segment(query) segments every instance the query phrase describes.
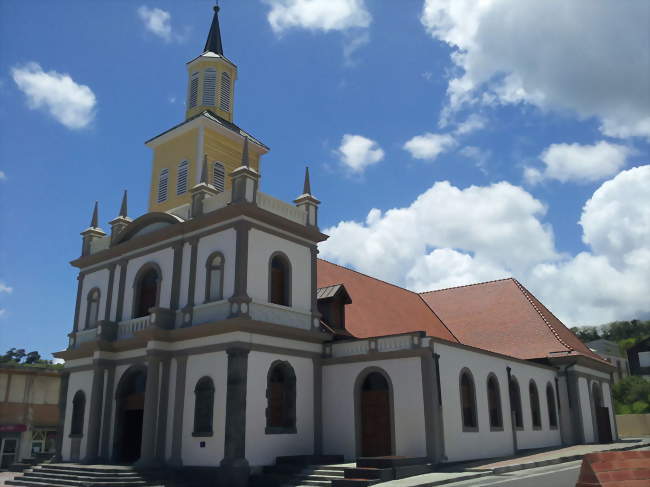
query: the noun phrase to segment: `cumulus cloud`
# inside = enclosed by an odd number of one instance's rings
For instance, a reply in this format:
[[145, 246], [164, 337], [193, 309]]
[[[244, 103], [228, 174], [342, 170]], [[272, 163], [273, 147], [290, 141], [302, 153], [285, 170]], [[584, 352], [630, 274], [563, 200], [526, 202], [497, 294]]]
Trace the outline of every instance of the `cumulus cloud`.
[[454, 137], [448, 134], [443, 134], [425, 133], [425, 134], [414, 137], [405, 143], [403, 148], [410, 153], [413, 158], [425, 160], [434, 160], [442, 153], [456, 146], [457, 143]]
[[466, 120], [458, 124], [454, 132], [458, 135], [465, 135], [484, 128], [488, 121], [483, 117], [477, 114], [471, 114]]
[[385, 153], [378, 143], [370, 139], [360, 135], [345, 134], [342, 138], [340, 146], [336, 152], [343, 164], [354, 173], [362, 173], [369, 166], [377, 163], [384, 159]]
[[280, 33], [293, 28], [299, 28], [316, 31], [340, 31], [352, 28], [364, 28], [370, 25], [372, 17], [366, 8], [364, 0], [264, 0], [271, 8], [267, 16], [268, 21], [275, 33]]
[[13, 292], [13, 288], [9, 286], [5, 283], [4, 282], [0, 282], [0, 293], [3, 293], [10, 294]]
[[171, 42], [175, 37], [172, 30], [171, 23], [171, 15], [169, 12], [159, 8], [150, 8], [144, 5], [137, 8], [137, 13], [144, 25], [146, 30], [167, 42]]
[[88, 126], [94, 119], [95, 114], [96, 98], [92, 90], [87, 86], [76, 83], [69, 74], [62, 74], [55, 71], [44, 72], [39, 64], [32, 62], [20, 67], [14, 67], [11, 71], [14, 82], [25, 95], [30, 109], [45, 109], [58, 121], [68, 128], [73, 129], [80, 129]]
[[529, 103], [544, 109], [569, 110], [582, 118], [597, 117], [603, 134], [615, 137], [650, 136], [650, 58], [641, 54], [641, 47], [650, 44], [650, 32], [647, 27], [650, 10], [650, 2], [595, 2], [587, 0], [566, 1], [510, 0], [425, 0], [420, 20], [431, 36], [450, 45], [454, 49], [451, 58], [459, 73], [448, 84], [449, 108], [452, 112], [464, 106], [479, 103]]
[[571, 144], [552, 144], [541, 154], [540, 158], [545, 165], [544, 171], [529, 167], [524, 169], [524, 177], [528, 183], [535, 184], [545, 179], [553, 179], [563, 182], [573, 181], [578, 182], [592, 182], [601, 180], [620, 172], [632, 150], [624, 146], [603, 141], [591, 145]]
[[320, 246], [321, 255], [325, 258], [418, 291], [442, 288], [514, 275], [568, 324], [597, 324], [617, 319], [628, 319], [647, 314], [650, 310], [647, 298], [650, 293], [650, 194], [650, 166], [642, 166], [622, 172], [599, 187], [585, 204], [579, 224], [583, 227], [583, 240], [589, 249], [573, 256], [560, 253], [556, 248], [552, 228], [544, 222], [545, 206], [522, 188], [503, 182], [481, 187], [458, 188], [447, 182], [438, 182], [422, 194], [409, 206], [384, 211], [372, 208], [364, 222], [343, 221], [324, 231], [332, 237]]

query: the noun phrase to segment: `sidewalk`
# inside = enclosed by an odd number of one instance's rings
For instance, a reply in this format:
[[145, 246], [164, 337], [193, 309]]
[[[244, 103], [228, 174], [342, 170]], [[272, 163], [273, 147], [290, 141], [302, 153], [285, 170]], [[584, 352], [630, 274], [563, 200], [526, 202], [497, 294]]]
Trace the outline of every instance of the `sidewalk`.
[[383, 487], [427, 487], [441, 485], [496, 474], [556, 464], [578, 460], [588, 453], [606, 451], [618, 451], [636, 449], [650, 446], [650, 438], [628, 438], [614, 443], [606, 444], [576, 445], [558, 449], [530, 451], [519, 455], [505, 458], [495, 458], [445, 465], [441, 465], [438, 471], [427, 474], [377, 484]]

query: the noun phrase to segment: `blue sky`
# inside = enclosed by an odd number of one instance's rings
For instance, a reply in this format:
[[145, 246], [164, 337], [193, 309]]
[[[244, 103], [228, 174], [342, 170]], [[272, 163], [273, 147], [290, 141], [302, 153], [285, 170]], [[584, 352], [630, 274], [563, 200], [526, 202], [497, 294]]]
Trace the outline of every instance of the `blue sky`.
[[[323, 257], [416, 290], [428, 290], [514, 275], [570, 326], [648, 316], [650, 288], [650, 145], [650, 73], [648, 21], [650, 6], [644, 0], [552, 2], [529, 0], [406, 0], [398, 3], [373, 0], [223, 0], [220, 17], [225, 54], [239, 66], [234, 121], [271, 147], [262, 164], [262, 191], [290, 201], [300, 192], [304, 165], [310, 165], [313, 191], [321, 201], [320, 224], [332, 238], [320, 249]], [[101, 226], [117, 215], [122, 189], [128, 189], [130, 216], [145, 213], [149, 186], [151, 155], [142, 142], [183, 120], [186, 80], [184, 63], [201, 53], [210, 24], [213, 2], [0, 1], [0, 350], [15, 346], [47, 353], [65, 348], [74, 310], [76, 271], [68, 264], [81, 250], [80, 232], [88, 225], [94, 200], [99, 200]]]

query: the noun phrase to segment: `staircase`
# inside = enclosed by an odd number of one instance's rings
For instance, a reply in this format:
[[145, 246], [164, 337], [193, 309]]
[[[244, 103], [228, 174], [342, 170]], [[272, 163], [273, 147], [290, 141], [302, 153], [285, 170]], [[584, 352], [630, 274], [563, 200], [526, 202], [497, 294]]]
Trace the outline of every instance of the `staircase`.
[[163, 483], [146, 480], [130, 466], [116, 466], [69, 464], [62, 463], [58, 464], [50, 464], [44, 463], [24, 470], [23, 475], [10, 480], [5, 481], [5, 485], [32, 487], [71, 487], [75, 486], [82, 487], [165, 487]]
[[345, 467], [334, 465], [311, 465], [306, 467], [299, 472], [294, 473], [281, 484], [282, 487], [303, 487], [314, 486], [331, 487], [333, 480], [343, 479]]

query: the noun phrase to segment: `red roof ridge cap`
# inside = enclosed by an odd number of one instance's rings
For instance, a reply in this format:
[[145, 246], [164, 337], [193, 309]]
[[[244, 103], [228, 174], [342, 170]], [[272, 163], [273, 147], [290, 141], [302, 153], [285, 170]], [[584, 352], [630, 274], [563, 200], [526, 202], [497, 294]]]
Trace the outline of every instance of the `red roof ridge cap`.
[[432, 293], [454, 289], [458, 289], [463, 288], [475, 286], [489, 284], [502, 281], [510, 280], [517, 281], [512, 277], [506, 277], [508, 278], [503, 278], [487, 281], [457, 286], [452, 286], [444, 288], [426, 291], [416, 293], [420, 295]]
[[369, 275], [351, 268], [341, 265], [335, 263], [321, 258], [317, 259], [327, 263], [355, 273], [382, 283], [399, 289], [419, 296], [419, 294], [406, 288], [397, 285], [389, 282]]

